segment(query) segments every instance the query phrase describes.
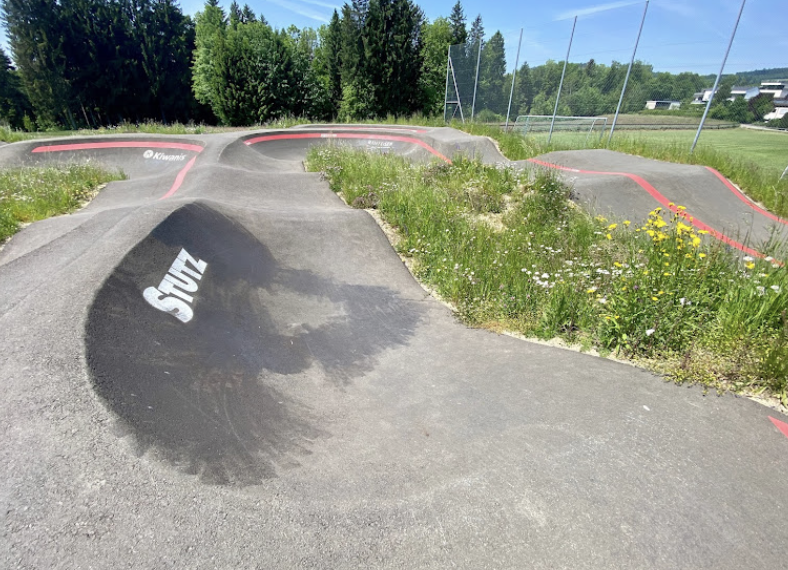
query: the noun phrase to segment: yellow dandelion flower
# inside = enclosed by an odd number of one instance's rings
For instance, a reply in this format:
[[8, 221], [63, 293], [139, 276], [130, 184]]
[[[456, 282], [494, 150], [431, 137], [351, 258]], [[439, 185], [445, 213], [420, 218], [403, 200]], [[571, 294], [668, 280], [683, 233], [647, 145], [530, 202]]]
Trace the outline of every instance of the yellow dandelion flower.
[[682, 222], [678, 222], [677, 227], [677, 232], [680, 236], [683, 233], [687, 233], [692, 231], [692, 227]]
[[669, 276], [672, 274], [668, 272], [664, 272], [663, 275], [664, 276]]
[[617, 228], [617, 224], [615, 223], [611, 224], [610, 224], [607, 229], [609, 230], [613, 230]]
[[626, 220], [623, 222], [626, 227], [629, 227], [631, 224], [632, 223], [628, 220]]
[[698, 233], [702, 235], [710, 234], [709, 233], [709, 231], [705, 230], [699, 230]]
[[608, 233], [607, 235], [606, 233], [606, 237], [608, 240], [612, 240], [612, 237], [610, 233]]
[[747, 264], [746, 262], [746, 268], [749, 269], [753, 269], [755, 266], [756, 265], [752, 262], [748, 262]]
[[656, 296], [652, 296], [652, 298], [650, 298], [654, 301], [658, 301], [659, 300]]
[[677, 206], [677, 209], [683, 211], [685, 211], [687, 208], [683, 206]]
[[702, 253], [700, 253], [699, 252], [698, 257], [702, 259], [706, 257], [706, 254]]
[[618, 262], [614, 262], [614, 266], [618, 268], [622, 268], [623, 266], [622, 264]]
[[695, 236], [692, 239], [692, 246], [696, 248], [700, 245], [701, 241], [701, 240], [699, 237]]

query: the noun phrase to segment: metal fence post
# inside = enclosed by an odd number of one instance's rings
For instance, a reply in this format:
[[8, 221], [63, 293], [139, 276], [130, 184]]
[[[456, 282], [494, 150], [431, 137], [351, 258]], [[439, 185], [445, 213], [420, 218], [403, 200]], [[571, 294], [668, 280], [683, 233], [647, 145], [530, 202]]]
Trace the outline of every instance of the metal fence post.
[[448, 47], [447, 54], [447, 64], [446, 81], [444, 103], [444, 124], [446, 121], [446, 116], [448, 103], [449, 83], [449, 79], [451, 60], [451, 46]]
[[479, 80], [479, 76], [480, 60], [483, 41], [480, 37], [479, 39], [479, 45], [477, 59], [474, 89], [472, 104], [471, 115], [471, 120], [474, 120], [477, 89]]
[[725, 65], [733, 43], [736, 33], [747, 0], [742, 0], [741, 6], [725, 55], [723, 59], [721, 67], [714, 84], [697, 132], [693, 143], [690, 152], [693, 153], [695, 149], [715, 95], [723, 73]]
[[512, 84], [511, 88], [506, 120], [505, 128], [505, 132], [508, 132], [508, 127], [510, 116], [511, 108], [515, 86], [517, 70], [519, 63], [519, 58], [522, 39], [523, 33], [523, 28], [521, 28], [519, 39], [517, 52], [515, 64], [512, 76]]
[[783, 172], [779, 180], [781, 181], [788, 173], [788, 165]]
[[563, 69], [555, 104], [554, 111], [551, 122], [547, 144], [550, 144], [553, 132], [556, 117], [559, 105], [560, 97], [569, 58], [577, 21], [577, 15], [574, 19], [566, 56]]
[[611, 141], [616, 125], [627, 87], [631, 72], [635, 59], [639, 43], [642, 33], [648, 10], [650, 0], [646, 0], [644, 11], [639, 30], [636, 40], [631, 60], [627, 72], [616, 111], [614, 117], [608, 141], [608, 143]]

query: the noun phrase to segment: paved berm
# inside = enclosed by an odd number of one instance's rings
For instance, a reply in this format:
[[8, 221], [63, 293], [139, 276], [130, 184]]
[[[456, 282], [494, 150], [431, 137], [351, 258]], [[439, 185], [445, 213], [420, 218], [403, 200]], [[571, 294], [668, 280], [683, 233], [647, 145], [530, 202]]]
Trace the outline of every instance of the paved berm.
[[[368, 212], [346, 207], [319, 176], [302, 171], [306, 146], [337, 141], [426, 161], [464, 154], [504, 163], [491, 142], [448, 129], [326, 126], [190, 137], [136, 136], [14, 143], [0, 149], [4, 165], [88, 159], [124, 169], [131, 179], [112, 183], [85, 210], [28, 226], [0, 252], [0, 339], [2, 343], [0, 417], [0, 567], [53, 569], [186, 568], [619, 569], [784, 569], [788, 539], [788, 439], [777, 427], [788, 418], [753, 401], [675, 386], [631, 366], [465, 327], [414, 281]], [[683, 191], [725, 229], [736, 226], [745, 207], [712, 173], [695, 172], [681, 191], [686, 168], [608, 153], [564, 153], [542, 159], [577, 169], [631, 170], [667, 193]], [[571, 173], [581, 196], [605, 205], [628, 204], [619, 215], [644, 218], [657, 202], [629, 179]], [[765, 231], [773, 220], [755, 217], [750, 227]]]

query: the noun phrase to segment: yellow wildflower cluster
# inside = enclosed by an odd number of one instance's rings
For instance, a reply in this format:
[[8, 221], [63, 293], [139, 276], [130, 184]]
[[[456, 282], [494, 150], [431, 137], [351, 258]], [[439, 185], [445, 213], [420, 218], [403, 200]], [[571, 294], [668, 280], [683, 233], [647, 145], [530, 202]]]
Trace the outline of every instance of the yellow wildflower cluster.
[[[682, 206], [678, 206], [679, 213], [675, 213], [671, 221], [671, 225], [676, 229], [674, 235], [666, 234], [669, 223], [661, 216], [662, 208], [656, 208], [650, 212], [646, 224], [640, 229], [651, 237], [654, 242], [659, 243], [672, 238], [675, 246], [676, 250], [680, 251], [686, 249], [697, 249], [701, 243], [701, 239], [700, 235], [709, 233], [708, 231], [702, 230], [696, 232], [692, 226], [684, 222], [685, 217], [681, 215], [681, 212], [686, 209]], [[690, 258], [690, 253], [685, 255]], [[706, 257], [701, 254], [700, 257]]]

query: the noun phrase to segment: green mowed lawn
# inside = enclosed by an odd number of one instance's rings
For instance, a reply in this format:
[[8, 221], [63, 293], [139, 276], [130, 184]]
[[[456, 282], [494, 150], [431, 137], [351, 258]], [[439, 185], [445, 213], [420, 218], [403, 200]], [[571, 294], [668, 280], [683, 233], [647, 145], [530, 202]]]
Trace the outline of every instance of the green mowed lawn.
[[[712, 129], [702, 131], [697, 148], [710, 148], [755, 163], [762, 169], [779, 177], [788, 165], [788, 133], [754, 130], [742, 128]], [[619, 147], [627, 140], [658, 147], [676, 147], [690, 149], [696, 133], [696, 130], [621, 130], [614, 133], [614, 148]], [[605, 146], [609, 133], [597, 133], [589, 134], [555, 132], [552, 139], [553, 146], [558, 149], [583, 148]], [[546, 139], [546, 135], [535, 135], [536, 140]]]

